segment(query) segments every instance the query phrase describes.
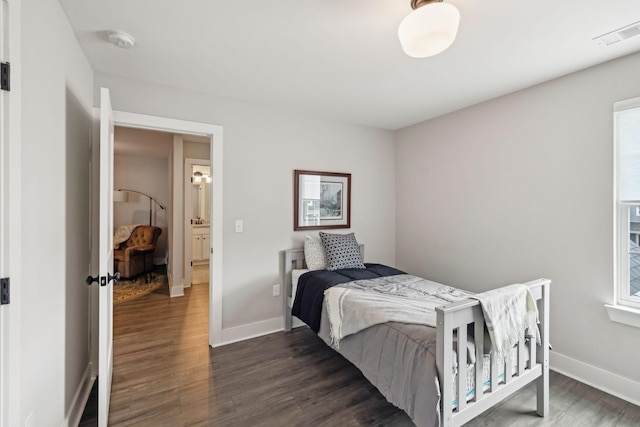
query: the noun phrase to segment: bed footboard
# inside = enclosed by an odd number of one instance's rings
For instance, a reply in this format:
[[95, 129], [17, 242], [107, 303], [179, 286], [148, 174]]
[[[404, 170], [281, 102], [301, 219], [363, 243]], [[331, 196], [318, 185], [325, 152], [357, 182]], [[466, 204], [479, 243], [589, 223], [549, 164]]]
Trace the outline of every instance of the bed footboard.
[[[460, 426], [532, 381], [537, 381], [537, 414], [543, 417], [547, 415], [549, 406], [548, 396], [549, 392], [549, 301], [550, 279], [539, 279], [527, 283], [537, 303], [540, 321], [541, 345], [527, 344], [523, 332], [514, 352], [506, 356], [503, 368], [499, 366], [494, 357], [490, 357], [490, 371], [488, 389], [484, 390], [483, 368], [484, 346], [484, 318], [479, 301], [469, 299], [436, 308], [437, 316], [437, 354], [436, 358], [438, 377], [441, 389], [441, 414], [443, 427]], [[467, 369], [458, 369], [457, 386], [454, 390], [452, 374], [453, 370], [454, 331], [458, 341], [458, 349], [465, 349], [467, 345], [467, 331], [469, 327], [473, 330], [476, 358], [475, 368], [470, 374], [475, 383], [475, 391], [473, 397], [467, 402]], [[457, 351], [457, 367], [467, 367], [467, 351]], [[499, 376], [499, 372], [504, 372], [504, 376]]]

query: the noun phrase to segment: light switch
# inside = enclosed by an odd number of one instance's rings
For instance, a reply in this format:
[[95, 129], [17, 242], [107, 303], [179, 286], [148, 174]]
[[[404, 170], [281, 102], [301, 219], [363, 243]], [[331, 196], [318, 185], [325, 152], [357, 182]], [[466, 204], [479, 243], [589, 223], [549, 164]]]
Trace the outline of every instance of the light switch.
[[241, 220], [236, 220], [235, 223], [235, 232], [238, 233], [242, 233], [243, 231], [243, 221]]

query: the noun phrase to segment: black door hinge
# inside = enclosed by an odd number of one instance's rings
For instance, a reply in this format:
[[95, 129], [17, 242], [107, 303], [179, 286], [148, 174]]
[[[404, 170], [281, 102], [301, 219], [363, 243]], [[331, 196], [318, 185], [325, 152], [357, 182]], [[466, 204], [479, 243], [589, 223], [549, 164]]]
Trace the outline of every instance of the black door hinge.
[[193, 267], [193, 263], [191, 260], [190, 265], [191, 263], [191, 267]]
[[105, 276], [101, 276], [100, 279], [100, 286], [106, 286], [107, 284], [107, 277]]
[[10, 304], [10, 279], [8, 278], [3, 278], [1, 279], [0, 280], [0, 305]]
[[10, 91], [10, 63], [6, 62], [0, 64], [0, 86], [1, 90]]

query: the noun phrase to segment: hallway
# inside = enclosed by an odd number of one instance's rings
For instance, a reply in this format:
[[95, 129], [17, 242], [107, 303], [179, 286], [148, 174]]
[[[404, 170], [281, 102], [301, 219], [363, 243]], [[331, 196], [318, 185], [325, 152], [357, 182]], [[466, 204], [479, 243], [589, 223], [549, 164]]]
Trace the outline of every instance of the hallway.
[[[110, 425], [182, 425], [193, 424], [198, 418], [195, 407], [202, 404], [202, 399], [207, 398], [211, 372], [208, 341], [208, 283], [185, 289], [185, 297], [169, 298], [167, 289], [159, 290], [144, 297], [114, 306], [114, 369], [111, 398]], [[185, 418], [184, 413], [190, 414]]]

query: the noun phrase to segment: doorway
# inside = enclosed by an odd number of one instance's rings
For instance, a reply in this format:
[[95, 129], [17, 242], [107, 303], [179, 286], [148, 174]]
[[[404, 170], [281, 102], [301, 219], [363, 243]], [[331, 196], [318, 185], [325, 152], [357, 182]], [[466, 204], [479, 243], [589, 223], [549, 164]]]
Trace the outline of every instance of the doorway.
[[202, 285], [209, 282], [211, 249], [210, 234], [211, 209], [210, 190], [213, 183], [210, 162], [207, 158], [185, 158], [184, 183], [185, 215], [184, 219], [185, 229], [185, 248], [184, 252], [185, 280], [185, 288], [194, 285]]
[[[222, 344], [222, 235], [223, 145], [222, 126], [117, 111], [113, 111], [110, 120], [110, 125], [128, 128], [144, 129], [170, 133], [174, 135], [173, 150], [170, 154], [168, 179], [169, 183], [169, 194], [167, 204], [168, 264], [169, 274], [174, 273], [178, 279], [183, 277], [183, 252], [184, 242], [182, 222], [184, 199], [182, 182], [183, 178], [183, 135], [198, 135], [209, 139], [209, 153], [212, 160], [213, 174], [213, 183], [211, 187], [212, 215], [210, 234], [212, 245], [211, 270], [209, 279], [208, 330], [208, 345], [214, 348]], [[99, 332], [105, 328], [105, 319], [101, 316], [92, 314], [98, 312], [98, 308], [103, 300], [99, 287], [93, 287], [91, 302], [91, 357], [94, 368], [100, 366], [100, 360], [109, 362], [102, 352], [105, 344], [98, 341], [103, 338]], [[111, 302], [104, 312], [112, 311], [113, 307]], [[106, 173], [113, 175], [113, 163]], [[100, 109], [96, 109], [97, 117], [100, 117]], [[111, 376], [107, 378], [110, 387]], [[112, 341], [107, 344], [112, 347]], [[97, 375], [95, 370], [92, 375]], [[114, 155], [112, 150], [110, 156]]]
[[212, 170], [212, 184], [210, 190], [211, 206], [210, 234], [212, 253], [210, 260], [209, 285], [209, 346], [216, 347], [222, 344], [222, 250], [223, 244], [222, 240], [223, 160], [223, 130], [222, 126], [116, 111], [113, 114], [115, 126], [161, 131], [174, 134], [175, 148], [171, 161], [172, 167], [169, 174], [170, 186], [174, 189], [167, 202], [167, 220], [170, 231], [168, 236], [168, 265], [173, 267], [171, 274], [176, 273], [176, 277], [182, 277], [183, 267], [184, 230], [183, 223], [184, 214], [183, 181], [183, 151], [182, 135], [193, 135], [203, 137], [209, 140], [209, 154]]

